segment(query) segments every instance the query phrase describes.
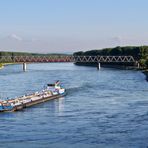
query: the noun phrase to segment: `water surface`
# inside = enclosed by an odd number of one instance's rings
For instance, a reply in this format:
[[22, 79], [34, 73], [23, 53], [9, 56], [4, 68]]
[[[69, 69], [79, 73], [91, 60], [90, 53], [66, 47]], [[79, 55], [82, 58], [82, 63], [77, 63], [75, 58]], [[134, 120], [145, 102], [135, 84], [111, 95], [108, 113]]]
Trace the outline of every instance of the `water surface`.
[[144, 148], [148, 146], [148, 84], [145, 80], [145, 76], [141, 72], [125, 70], [107, 69], [103, 68], [98, 72], [96, 68], [90, 67], [81, 67], [66, 63], [48, 63], [44, 64], [33, 64], [27, 65], [27, 72], [22, 72], [22, 65], [14, 65], [6, 66], [4, 69], [0, 70], [0, 94], [1, 98], [11, 98], [43, 89], [44, 85], [60, 80], [65, 88], [66, 88], [68, 93], [66, 97], [44, 103], [24, 110], [19, 112], [9, 113], [0, 113], [0, 147], [11, 147], [19, 148], [28, 147], [67, 148], [71, 147], [74, 148], [78, 147], [85, 148], [111, 147], [115, 148], [122, 147]]

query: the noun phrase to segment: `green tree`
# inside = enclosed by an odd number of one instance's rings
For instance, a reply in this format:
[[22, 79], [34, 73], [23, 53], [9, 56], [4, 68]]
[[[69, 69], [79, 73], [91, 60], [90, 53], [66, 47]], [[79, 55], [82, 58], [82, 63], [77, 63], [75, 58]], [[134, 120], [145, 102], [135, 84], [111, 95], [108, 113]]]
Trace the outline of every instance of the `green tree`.
[[122, 50], [120, 46], [119, 46], [117, 47], [116, 47], [111, 50], [110, 49], [110, 54], [113, 55], [122, 55]]

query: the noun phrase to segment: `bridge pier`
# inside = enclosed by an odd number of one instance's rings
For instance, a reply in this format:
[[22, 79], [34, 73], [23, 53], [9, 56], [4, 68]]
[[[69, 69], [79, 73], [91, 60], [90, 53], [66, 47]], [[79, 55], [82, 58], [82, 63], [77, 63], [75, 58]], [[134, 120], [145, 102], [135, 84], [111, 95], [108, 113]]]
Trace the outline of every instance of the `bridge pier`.
[[99, 62], [97, 65], [97, 70], [100, 70], [101, 68], [101, 64]]
[[23, 63], [23, 71], [25, 72], [27, 70], [27, 66], [26, 63]]
[[135, 68], [139, 69], [140, 68], [140, 64], [137, 60], [134, 65], [135, 67]]

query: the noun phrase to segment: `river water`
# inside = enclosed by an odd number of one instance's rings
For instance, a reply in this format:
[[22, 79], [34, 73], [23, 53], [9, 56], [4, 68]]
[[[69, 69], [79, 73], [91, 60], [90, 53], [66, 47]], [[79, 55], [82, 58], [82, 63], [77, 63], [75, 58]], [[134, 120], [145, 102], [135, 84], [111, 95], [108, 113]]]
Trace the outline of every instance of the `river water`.
[[43, 64], [28, 64], [26, 73], [22, 71], [22, 65], [10, 65], [1, 70], [0, 71], [0, 94], [2, 98], [21, 96], [22, 95], [43, 89], [44, 85], [54, 82], [59, 79], [67, 90], [67, 96], [56, 100], [54, 100], [25, 109], [22, 111], [11, 113], [0, 113], [0, 148], [6, 147], [25, 148], [43, 147], [52, 148], [100, 148], [109, 147], [118, 148], [122, 147], [145, 148], [148, 146], [148, 84], [145, 79], [145, 76], [140, 72], [136, 71], [109, 69], [103, 68], [99, 71], [93, 67], [86, 67], [78, 66], [68, 63], [47, 63]]

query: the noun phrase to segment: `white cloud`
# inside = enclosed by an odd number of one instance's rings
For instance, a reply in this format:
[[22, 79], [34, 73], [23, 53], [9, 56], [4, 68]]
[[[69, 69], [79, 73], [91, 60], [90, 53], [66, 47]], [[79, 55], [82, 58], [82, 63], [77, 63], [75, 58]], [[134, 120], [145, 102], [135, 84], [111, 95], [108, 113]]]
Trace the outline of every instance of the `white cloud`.
[[22, 41], [23, 39], [19, 36], [15, 34], [12, 34], [8, 36], [9, 39], [13, 39], [18, 41]]

